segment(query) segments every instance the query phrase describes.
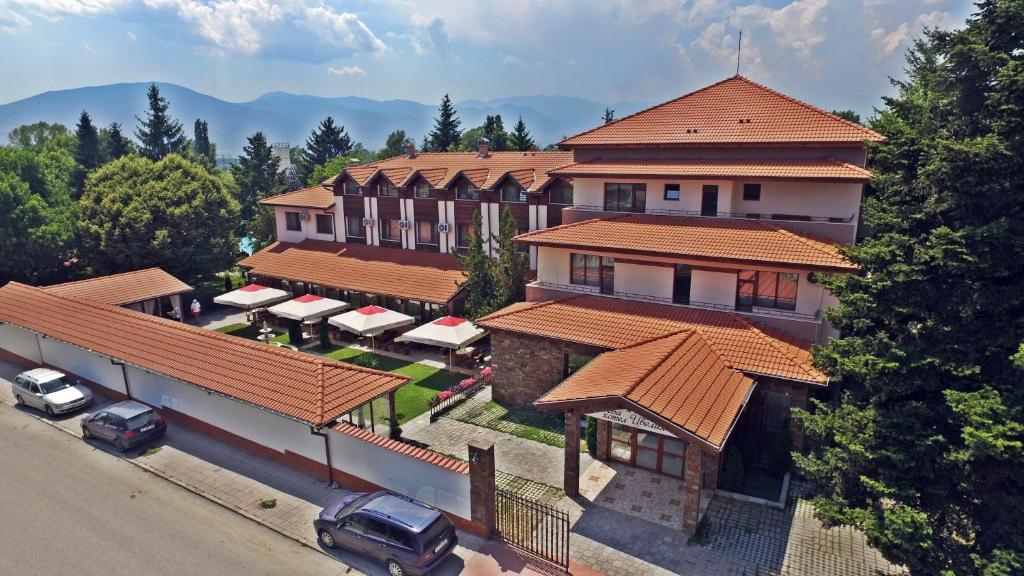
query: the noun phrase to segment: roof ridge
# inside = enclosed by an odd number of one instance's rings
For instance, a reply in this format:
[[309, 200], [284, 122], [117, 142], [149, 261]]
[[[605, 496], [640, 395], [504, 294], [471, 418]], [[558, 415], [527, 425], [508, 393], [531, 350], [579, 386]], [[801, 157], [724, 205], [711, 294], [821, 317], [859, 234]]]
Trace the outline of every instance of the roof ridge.
[[596, 221], [610, 221], [638, 215], [638, 214], [627, 213], [613, 216], [592, 218], [575, 222], [569, 223], [532, 231], [517, 235], [516, 238], [526, 238], [546, 232], [565, 229], [578, 226]]
[[559, 302], [565, 302], [580, 298], [586, 294], [576, 294], [561, 298], [535, 302], [525, 302], [530, 305], [513, 310], [508, 310], [504, 311], [500, 310], [494, 312], [477, 319], [476, 322], [484, 321], [488, 321], [514, 314], [527, 310], [535, 310]]
[[151, 267], [117, 273], [91, 278], [87, 278], [43, 286], [33, 286], [12, 281], [9, 283], [18, 284], [34, 288], [39, 288], [47, 291], [52, 288], [64, 287], [111, 278], [112, 278], [154, 270], [158, 270], [167, 274], [177, 280], [181, 281], [158, 266]]
[[733, 77], [746, 82], [751, 85], [785, 99], [813, 111], [824, 115], [834, 120], [837, 120], [861, 131], [880, 138], [885, 139], [885, 137], [878, 133], [858, 123], [847, 120], [813, 105], [778, 91], [754, 81], [744, 76], [738, 74]]
[[599, 125], [595, 127], [562, 139], [556, 144], [561, 146], [563, 142], [585, 135], [603, 128], [607, 126], [611, 126], [630, 118], [683, 99], [698, 93], [712, 88], [728, 81], [737, 76], [732, 76], [719, 81], [704, 87], [696, 89], [677, 97], [648, 107], [605, 124]]

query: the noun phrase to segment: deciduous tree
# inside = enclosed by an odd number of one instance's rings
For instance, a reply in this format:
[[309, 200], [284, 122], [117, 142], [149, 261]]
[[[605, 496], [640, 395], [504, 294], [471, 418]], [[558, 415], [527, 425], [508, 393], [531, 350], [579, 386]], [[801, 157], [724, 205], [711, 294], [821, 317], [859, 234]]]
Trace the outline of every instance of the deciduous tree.
[[386, 159], [404, 154], [404, 143], [407, 137], [404, 130], [395, 130], [388, 135], [385, 145], [376, 155], [376, 159]]

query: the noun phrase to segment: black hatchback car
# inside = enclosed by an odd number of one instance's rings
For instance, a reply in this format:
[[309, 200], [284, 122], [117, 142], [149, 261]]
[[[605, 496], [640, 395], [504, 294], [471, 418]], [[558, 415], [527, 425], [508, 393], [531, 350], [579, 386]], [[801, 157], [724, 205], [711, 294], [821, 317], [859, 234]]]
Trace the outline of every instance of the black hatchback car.
[[163, 416], [149, 406], [133, 401], [124, 401], [112, 405], [84, 417], [81, 422], [83, 437], [87, 439], [95, 438], [112, 443], [120, 452], [140, 444], [163, 435], [167, 427]]
[[454, 525], [439, 510], [409, 497], [387, 491], [372, 493], [349, 493], [325, 508], [314, 523], [321, 544], [329, 548], [340, 546], [365, 555], [385, 564], [390, 576], [416, 575], [425, 574], [439, 565], [454, 549], [458, 542]]

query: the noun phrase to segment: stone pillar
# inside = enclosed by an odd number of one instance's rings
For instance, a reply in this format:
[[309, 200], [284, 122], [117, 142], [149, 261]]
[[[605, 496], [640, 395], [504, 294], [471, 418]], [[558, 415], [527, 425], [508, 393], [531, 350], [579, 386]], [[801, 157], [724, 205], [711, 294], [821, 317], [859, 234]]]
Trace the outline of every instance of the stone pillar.
[[608, 420], [598, 419], [597, 438], [597, 443], [596, 452], [598, 460], [607, 461], [609, 458], [609, 443], [611, 431], [611, 424]]
[[494, 446], [493, 442], [482, 440], [474, 440], [468, 444], [470, 471], [470, 490], [471, 520], [484, 526], [485, 534], [489, 536], [495, 532], [495, 465]]
[[683, 530], [688, 536], [695, 535], [700, 517], [701, 462], [702, 458], [702, 451], [700, 446], [694, 443], [690, 443], [686, 446], [684, 467]]
[[703, 456], [703, 465], [706, 476], [706, 487], [713, 490], [717, 488], [721, 462], [722, 453], [716, 453], [709, 451], [704, 451]]
[[580, 441], [580, 428], [579, 424], [580, 414], [579, 410], [570, 409], [565, 412], [565, 451], [564, 474], [564, 491], [567, 496], [573, 497], [579, 495]]

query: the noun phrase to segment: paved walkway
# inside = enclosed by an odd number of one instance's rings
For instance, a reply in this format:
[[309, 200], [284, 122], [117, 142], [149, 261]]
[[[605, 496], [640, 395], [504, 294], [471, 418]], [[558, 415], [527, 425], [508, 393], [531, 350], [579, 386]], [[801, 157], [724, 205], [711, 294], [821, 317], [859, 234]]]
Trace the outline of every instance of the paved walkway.
[[246, 312], [240, 309], [229, 307], [224, 307], [208, 313], [203, 311], [197, 323], [190, 315], [187, 319], [187, 323], [193, 325], [212, 330], [225, 326], [238, 323], [247, 323]]

